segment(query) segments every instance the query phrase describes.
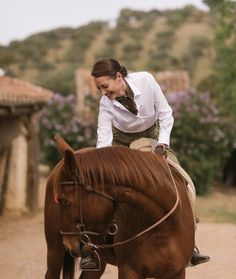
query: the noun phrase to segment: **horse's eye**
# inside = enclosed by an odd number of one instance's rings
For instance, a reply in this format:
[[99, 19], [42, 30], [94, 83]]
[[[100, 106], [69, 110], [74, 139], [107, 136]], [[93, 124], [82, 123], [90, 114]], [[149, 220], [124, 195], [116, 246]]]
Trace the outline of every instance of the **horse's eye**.
[[61, 204], [63, 207], [67, 207], [70, 203], [68, 199], [66, 199], [62, 201]]
[[68, 198], [67, 199], [64, 195], [60, 195], [58, 198], [58, 201], [60, 205], [64, 207], [68, 206], [70, 202]]

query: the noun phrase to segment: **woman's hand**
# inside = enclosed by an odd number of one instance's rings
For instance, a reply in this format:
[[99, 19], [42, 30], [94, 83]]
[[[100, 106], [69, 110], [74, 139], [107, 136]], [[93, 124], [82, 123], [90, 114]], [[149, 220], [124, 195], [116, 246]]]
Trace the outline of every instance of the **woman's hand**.
[[162, 156], [166, 158], [167, 158], [167, 154], [166, 147], [168, 147], [168, 145], [164, 144], [157, 144], [157, 145], [154, 150], [155, 153], [157, 153]]

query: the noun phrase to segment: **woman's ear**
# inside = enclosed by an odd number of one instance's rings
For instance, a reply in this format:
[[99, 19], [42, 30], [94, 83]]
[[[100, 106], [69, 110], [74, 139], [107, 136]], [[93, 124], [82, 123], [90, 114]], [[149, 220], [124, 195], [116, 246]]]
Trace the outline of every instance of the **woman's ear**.
[[117, 72], [115, 77], [118, 78], [123, 78], [120, 72]]

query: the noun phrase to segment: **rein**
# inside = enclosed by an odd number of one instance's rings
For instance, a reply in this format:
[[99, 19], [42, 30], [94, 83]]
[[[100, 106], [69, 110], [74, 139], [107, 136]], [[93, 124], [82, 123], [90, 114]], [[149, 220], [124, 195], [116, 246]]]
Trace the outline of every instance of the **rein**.
[[179, 195], [176, 183], [175, 182], [173, 175], [168, 164], [166, 160], [165, 161], [167, 166], [175, 189], [176, 195], [176, 201], [174, 205], [170, 211], [159, 220], [155, 223], [143, 231], [126, 240], [117, 242], [113, 244], [95, 245], [91, 243], [86, 243], [89, 245], [95, 246], [93, 247], [99, 249], [101, 249], [112, 248], [117, 246], [126, 244], [143, 235], [150, 231], [159, 225], [167, 219], [176, 209], [179, 203]]
[[[176, 195], [176, 200], [173, 206], [170, 211], [159, 220], [155, 223], [139, 233], [128, 239], [111, 244], [101, 244], [103, 245], [93, 244], [90, 240], [88, 234], [97, 236], [102, 234], [100, 233], [83, 230], [81, 230], [81, 226], [85, 228], [85, 224], [83, 222], [82, 210], [81, 199], [81, 194], [80, 197], [80, 214], [82, 219], [81, 220], [82, 222], [75, 227], [77, 228], [78, 226], [79, 231], [71, 232], [65, 232], [61, 231], [60, 233], [63, 235], [81, 235], [86, 237], [88, 241], [87, 242], [81, 239], [82, 243], [88, 245], [95, 249], [103, 249], [112, 248], [117, 246], [126, 244], [143, 235], [155, 228], [166, 220], [176, 209], [179, 203], [180, 198], [176, 183], [168, 163], [166, 159], [165, 158], [165, 162], [170, 174], [171, 179], [173, 183]], [[109, 195], [103, 192], [97, 190], [93, 188], [89, 185], [85, 185], [82, 183], [78, 181], [78, 176], [76, 175], [75, 181], [70, 181], [60, 182], [60, 185], [77, 185], [80, 190], [80, 194], [82, 189], [78, 186], [82, 186], [86, 191], [93, 192], [111, 200], [114, 202], [114, 198]], [[116, 228], [115, 233], [112, 235], [116, 234], [118, 230], [118, 228], [116, 224], [113, 225], [117, 227]]]

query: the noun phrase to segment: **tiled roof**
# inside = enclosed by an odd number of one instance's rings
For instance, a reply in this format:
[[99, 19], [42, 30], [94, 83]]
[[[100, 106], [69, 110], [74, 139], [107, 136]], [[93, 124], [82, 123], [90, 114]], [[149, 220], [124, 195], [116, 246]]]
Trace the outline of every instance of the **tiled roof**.
[[1, 77], [0, 78], [0, 106], [30, 106], [44, 103], [51, 99], [51, 98], [53, 94], [54, 93], [49, 90], [43, 88], [29, 83], [24, 81], [9, 77], [5, 76]]

